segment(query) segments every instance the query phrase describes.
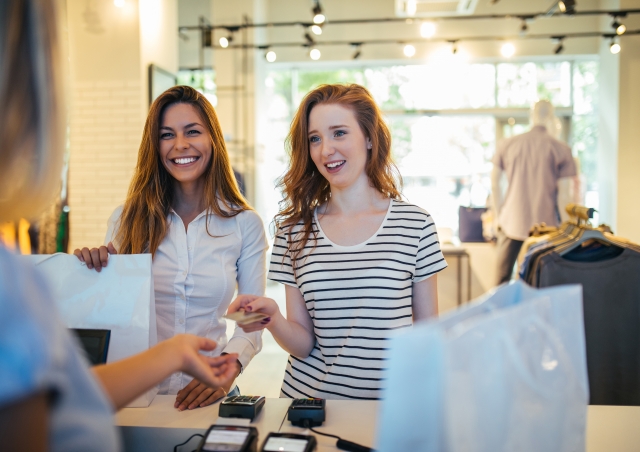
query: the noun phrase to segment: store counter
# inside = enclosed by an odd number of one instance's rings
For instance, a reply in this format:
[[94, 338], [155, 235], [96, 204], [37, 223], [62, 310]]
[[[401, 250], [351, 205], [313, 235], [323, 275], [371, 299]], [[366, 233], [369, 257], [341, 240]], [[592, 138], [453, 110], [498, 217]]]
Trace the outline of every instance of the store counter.
[[[173, 407], [175, 396], [157, 396], [148, 408], [126, 408], [116, 414], [116, 424], [121, 427], [126, 452], [172, 452], [174, 446], [183, 442], [195, 433], [203, 434], [209, 426], [217, 421], [219, 402], [208, 407], [189, 411], [179, 412]], [[640, 450], [640, 407], [589, 406], [588, 411], [587, 438], [587, 452], [634, 452]], [[378, 402], [370, 401], [353, 401], [327, 400], [326, 422], [316, 430], [340, 436], [345, 439], [370, 447], [374, 446]], [[303, 433], [304, 429], [294, 427], [285, 419], [290, 399], [273, 399], [268, 398], [262, 411], [251, 425], [258, 429], [260, 437], [260, 446], [269, 432], [290, 432]], [[316, 435], [319, 444], [318, 452], [339, 450], [335, 447], [335, 439]], [[179, 451], [192, 451], [197, 446], [199, 438], [192, 441]]]

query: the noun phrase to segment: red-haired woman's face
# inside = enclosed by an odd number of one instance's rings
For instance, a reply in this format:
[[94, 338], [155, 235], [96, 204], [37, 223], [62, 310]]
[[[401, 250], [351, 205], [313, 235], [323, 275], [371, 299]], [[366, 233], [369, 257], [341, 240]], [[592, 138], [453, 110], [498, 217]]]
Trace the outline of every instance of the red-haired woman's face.
[[339, 188], [346, 188], [363, 179], [367, 179], [365, 169], [368, 157], [368, 150], [371, 146], [370, 140], [364, 135], [352, 110], [339, 104], [321, 104], [313, 107], [309, 115], [309, 128], [308, 135], [310, 151], [310, 156], [321, 174], [326, 178], [332, 187]]
[[167, 107], [163, 113], [161, 120], [159, 149], [162, 162], [167, 171], [180, 183], [190, 183], [201, 179], [210, 163], [212, 156], [212, 146], [210, 136], [202, 120], [193, 106], [185, 103], [177, 103]]

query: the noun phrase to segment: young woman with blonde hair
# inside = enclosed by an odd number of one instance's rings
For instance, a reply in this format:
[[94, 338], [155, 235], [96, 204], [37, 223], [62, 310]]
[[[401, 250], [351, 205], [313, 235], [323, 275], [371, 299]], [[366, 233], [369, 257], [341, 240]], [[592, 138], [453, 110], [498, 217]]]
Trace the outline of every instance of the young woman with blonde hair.
[[302, 397], [379, 399], [385, 367], [386, 342], [394, 330], [410, 327], [412, 323], [437, 314], [437, 273], [447, 266], [439, 247], [434, 221], [427, 212], [400, 199], [399, 178], [391, 158], [391, 135], [369, 91], [358, 85], [323, 85], [307, 94], [294, 117], [288, 139], [291, 157], [290, 167], [280, 183], [285, 197], [276, 219], [277, 231], [268, 278], [285, 284], [287, 316], [282, 316], [274, 299], [241, 294], [229, 308], [230, 313], [240, 310], [265, 313], [268, 318], [243, 327], [248, 332], [267, 328], [290, 356], [282, 388], [282, 396], [295, 398]]
[[[203, 95], [189, 86], [177, 86], [167, 90], [154, 101], [148, 115], [138, 156], [138, 161], [124, 206], [117, 208], [109, 220], [105, 247], [76, 249], [74, 253], [90, 267], [99, 270], [108, 263], [108, 254], [152, 253], [158, 339], [163, 340], [180, 333], [189, 333], [215, 340], [220, 345], [209, 354], [238, 353], [237, 373], [241, 371], [261, 348], [261, 333], [245, 333], [238, 327], [227, 343], [224, 315], [237, 287], [243, 293], [263, 295], [265, 288], [265, 256], [267, 244], [261, 219], [249, 206], [239, 191], [230, 163], [220, 125], [213, 108]], [[182, 374], [175, 374], [161, 384], [160, 394], [177, 394], [176, 405], [180, 410], [206, 406], [229, 393], [230, 387], [211, 388]]]
[[[0, 246], [0, 434], [2, 450], [70, 452], [98, 451], [113, 452], [120, 450], [120, 441], [112, 413], [175, 372], [186, 372], [212, 386], [225, 386], [234, 380], [236, 355], [210, 358], [199, 354], [199, 350], [213, 350], [216, 346], [215, 341], [190, 335], [177, 335], [140, 354], [118, 362], [97, 366], [90, 371], [88, 361], [78, 353], [79, 345], [60, 321], [49, 290], [40, 274]], [[60, 183], [66, 124], [62, 99], [59, 64], [56, 2], [49, 0], [14, 0], [0, 3], [0, 106], [0, 139], [0, 221], [13, 221], [22, 217], [33, 218], [49, 205]]]

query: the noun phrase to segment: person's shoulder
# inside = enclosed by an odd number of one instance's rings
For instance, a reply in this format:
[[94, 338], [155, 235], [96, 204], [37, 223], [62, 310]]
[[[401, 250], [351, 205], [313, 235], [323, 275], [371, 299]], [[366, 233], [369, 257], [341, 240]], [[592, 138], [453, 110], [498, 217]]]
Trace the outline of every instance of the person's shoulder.
[[124, 206], [125, 205], [118, 205], [120, 206], [116, 207], [110, 216], [108, 220], [109, 223], [115, 223], [121, 216], [123, 212]]
[[250, 226], [263, 225], [262, 219], [257, 212], [252, 209], [245, 209], [240, 212], [232, 218], [235, 218], [238, 223], [242, 226]]
[[423, 208], [415, 204], [402, 200], [398, 200], [392, 199], [391, 214], [403, 214], [412, 215], [418, 217], [422, 217], [426, 219], [432, 216]]

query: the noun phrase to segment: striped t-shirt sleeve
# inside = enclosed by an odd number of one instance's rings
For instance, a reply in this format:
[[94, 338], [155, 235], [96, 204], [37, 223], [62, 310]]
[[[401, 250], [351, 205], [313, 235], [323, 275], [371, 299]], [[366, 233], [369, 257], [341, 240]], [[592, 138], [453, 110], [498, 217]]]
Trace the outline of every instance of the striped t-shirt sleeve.
[[447, 267], [447, 264], [441, 251], [435, 224], [431, 216], [427, 215], [426, 219], [421, 229], [416, 258], [416, 265], [414, 275], [414, 282], [422, 281], [435, 274]]
[[287, 240], [288, 234], [281, 226], [278, 230], [275, 238], [271, 256], [268, 275], [268, 279], [284, 284], [297, 287], [289, 253], [288, 251]]

